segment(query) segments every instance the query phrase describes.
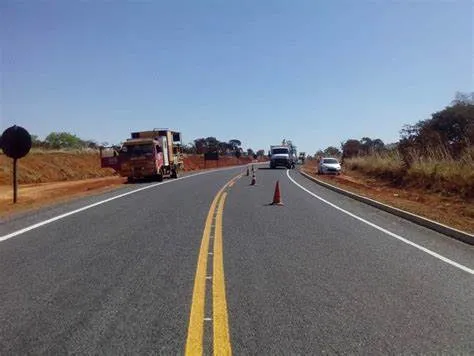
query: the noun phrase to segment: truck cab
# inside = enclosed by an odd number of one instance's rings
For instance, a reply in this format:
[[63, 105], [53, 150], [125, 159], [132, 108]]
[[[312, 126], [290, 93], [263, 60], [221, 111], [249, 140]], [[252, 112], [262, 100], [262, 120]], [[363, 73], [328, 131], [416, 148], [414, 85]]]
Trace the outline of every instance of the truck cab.
[[270, 168], [273, 169], [277, 167], [285, 167], [289, 169], [293, 168], [295, 163], [289, 147], [285, 146], [270, 146]]
[[133, 181], [144, 178], [154, 178], [160, 181], [165, 177], [178, 178], [178, 172], [184, 168], [181, 151], [181, 137], [180, 133], [166, 129], [156, 129], [152, 131], [133, 132], [130, 138], [125, 141], [120, 148], [101, 148], [101, 166], [104, 168], [112, 168], [122, 176], [127, 177], [129, 181]]

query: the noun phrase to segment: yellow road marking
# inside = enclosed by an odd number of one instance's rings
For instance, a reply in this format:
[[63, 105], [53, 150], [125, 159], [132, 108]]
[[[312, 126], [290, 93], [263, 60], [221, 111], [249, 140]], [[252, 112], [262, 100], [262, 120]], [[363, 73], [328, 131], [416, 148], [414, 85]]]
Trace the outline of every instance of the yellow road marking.
[[185, 351], [186, 355], [202, 355], [203, 349], [202, 343], [203, 335], [204, 306], [205, 300], [205, 293], [207, 266], [207, 257], [213, 213], [215, 209], [219, 192], [212, 202], [211, 207], [208, 213], [203, 234], [198, 260], [194, 285], [188, 333]]
[[[206, 219], [198, 260], [194, 284], [189, 324], [185, 350], [185, 355], [203, 355], [203, 350], [204, 318], [207, 265], [210, 236], [213, 217], [219, 199], [224, 191], [230, 184], [235, 182], [242, 175], [238, 175], [225, 184], [216, 195], [213, 200]], [[220, 228], [218, 228], [218, 222], [216, 221], [215, 231], [220, 231], [221, 240], [222, 242], [222, 217], [220, 223]], [[224, 303], [225, 301], [225, 289], [224, 291]]]
[[223, 262], [223, 252], [222, 229], [223, 211], [225, 200], [228, 193], [224, 192], [219, 202], [217, 210], [214, 245], [213, 272], [213, 311], [214, 349], [214, 355], [232, 355], [230, 340], [225, 286]]

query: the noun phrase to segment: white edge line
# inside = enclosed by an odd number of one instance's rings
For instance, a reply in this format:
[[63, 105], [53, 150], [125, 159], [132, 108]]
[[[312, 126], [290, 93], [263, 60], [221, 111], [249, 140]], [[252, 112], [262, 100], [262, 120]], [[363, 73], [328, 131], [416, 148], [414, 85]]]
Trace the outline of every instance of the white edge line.
[[77, 209], [34, 224], [13, 232], [6, 235], [0, 236], [0, 242], [4, 241], [22, 234], [53, 222], [89, 209], [109, 202], [144, 190], [150, 189], [164, 184], [170, 183], [189, 178], [201, 175], [208, 174], [216, 172], [228, 170], [237, 169], [246, 166], [244, 165], [240, 166], [236, 166], [217, 169], [208, 171], [200, 172], [188, 175], [175, 179], [153, 184], [140, 188], [121, 194], [112, 197]]
[[[420, 219], [421, 219], [433, 224], [439, 225], [444, 228], [455, 231], [457, 233], [468, 235], [472, 237], [472, 235], [466, 232], [441, 223], [430, 219], [423, 216], [412, 213], [398, 208], [390, 205], [386, 204], [380, 202], [362, 195], [357, 194], [352, 192], [330, 184], [317, 179], [305, 172], [300, 171], [301, 174], [305, 176], [312, 181], [313, 178], [320, 182], [323, 187], [327, 188], [325, 185], [331, 186], [335, 188], [348, 194], [348, 197], [355, 196], [362, 199], [375, 203], [378, 205], [383, 206], [387, 208], [395, 210], [404, 214], [408, 214]], [[339, 193], [336, 189], [335, 192]], [[441, 234], [442, 232], [437, 231]], [[363, 201], [360, 202], [364, 203]], [[377, 208], [377, 206], [374, 207]]]
[[314, 197], [338, 210], [382, 232], [397, 239], [422, 251], [442, 261], [460, 269], [474, 276], [474, 270], [454, 261], [426, 248], [415, 243], [401, 236], [387, 230], [350, 212], [328, 201], [312, 192], [301, 185], [294, 180], [289, 174], [289, 170], [286, 171], [287, 175], [291, 182]]

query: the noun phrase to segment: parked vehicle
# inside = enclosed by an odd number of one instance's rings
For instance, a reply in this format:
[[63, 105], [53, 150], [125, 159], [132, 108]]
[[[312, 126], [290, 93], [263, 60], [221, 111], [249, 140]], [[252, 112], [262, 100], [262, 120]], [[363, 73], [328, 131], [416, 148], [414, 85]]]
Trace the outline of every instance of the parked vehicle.
[[121, 147], [101, 147], [100, 152], [102, 168], [112, 168], [118, 172], [122, 177], [127, 177], [130, 182], [143, 178], [154, 178], [160, 181], [165, 177], [173, 178], [177, 178], [179, 173], [184, 167], [181, 148], [181, 133], [167, 129], [155, 129], [150, 131], [135, 132], [131, 133], [131, 137], [124, 142]]
[[341, 166], [339, 162], [336, 158], [321, 158], [318, 163], [317, 169], [317, 173], [320, 174], [335, 174], [339, 175], [341, 172]]

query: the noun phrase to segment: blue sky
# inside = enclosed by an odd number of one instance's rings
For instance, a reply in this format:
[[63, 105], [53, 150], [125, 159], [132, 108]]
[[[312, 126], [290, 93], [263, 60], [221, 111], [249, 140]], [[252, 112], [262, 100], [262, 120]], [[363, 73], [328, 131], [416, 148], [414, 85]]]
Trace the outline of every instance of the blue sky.
[[2, 61], [0, 130], [16, 123], [43, 137], [51, 131], [69, 131], [85, 139], [117, 143], [128, 137], [130, 131], [168, 126], [182, 131], [185, 143], [199, 137], [214, 136], [221, 140], [240, 139], [246, 148], [265, 149], [285, 138], [293, 140], [300, 150], [310, 153], [350, 138], [378, 137], [387, 142], [397, 141], [402, 124], [415, 122], [448, 105], [456, 91], [473, 91], [473, 4], [470, 0], [434, 1], [375, 0], [241, 1], [32, 1], [1, 0], [0, 7]]

